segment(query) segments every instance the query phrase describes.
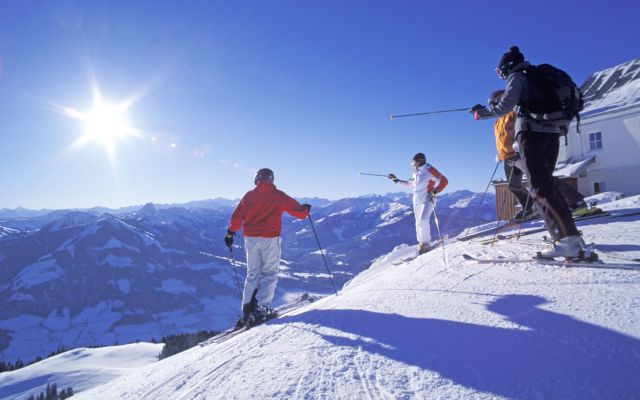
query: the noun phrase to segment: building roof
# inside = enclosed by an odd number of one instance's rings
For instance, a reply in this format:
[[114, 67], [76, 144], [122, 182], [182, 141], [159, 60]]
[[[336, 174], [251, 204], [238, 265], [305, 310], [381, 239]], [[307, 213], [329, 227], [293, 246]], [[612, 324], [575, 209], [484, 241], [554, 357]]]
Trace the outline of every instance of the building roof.
[[595, 161], [595, 155], [587, 155], [583, 157], [571, 158], [564, 162], [558, 162], [554, 171], [553, 175], [560, 178], [577, 177], [580, 173], [584, 171], [589, 164]]
[[585, 101], [585, 105], [584, 109], [581, 113], [581, 118], [588, 118], [608, 112], [615, 111], [619, 111], [631, 107], [640, 106], [640, 58], [594, 73], [582, 84], [581, 88]]

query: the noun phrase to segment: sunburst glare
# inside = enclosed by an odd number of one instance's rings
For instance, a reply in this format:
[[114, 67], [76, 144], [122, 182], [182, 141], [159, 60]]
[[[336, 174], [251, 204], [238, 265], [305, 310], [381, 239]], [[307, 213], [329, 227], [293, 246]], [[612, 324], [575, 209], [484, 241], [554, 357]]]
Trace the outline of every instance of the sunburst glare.
[[91, 109], [85, 112], [72, 108], [65, 108], [65, 115], [84, 122], [84, 127], [82, 135], [73, 143], [72, 148], [82, 147], [90, 142], [98, 142], [102, 144], [107, 152], [111, 163], [115, 165], [115, 151], [116, 143], [126, 137], [136, 135], [136, 131], [130, 124], [127, 115], [127, 108], [133, 103], [130, 101], [126, 101], [115, 104], [115, 105], [104, 102], [97, 88], [94, 92], [94, 103]]

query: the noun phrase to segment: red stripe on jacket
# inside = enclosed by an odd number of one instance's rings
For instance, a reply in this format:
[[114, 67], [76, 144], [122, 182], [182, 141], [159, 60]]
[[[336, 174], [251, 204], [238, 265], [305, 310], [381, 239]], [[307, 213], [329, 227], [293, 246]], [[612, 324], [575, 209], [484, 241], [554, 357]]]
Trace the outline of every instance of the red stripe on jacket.
[[435, 187], [435, 181], [430, 180], [427, 187], [427, 192], [430, 193], [434, 192], [439, 194], [447, 186], [448, 182], [447, 178], [443, 175], [433, 166], [429, 166], [427, 169], [432, 176], [437, 179], [439, 183], [437, 187]]
[[235, 232], [243, 228], [243, 236], [264, 237], [270, 238], [280, 236], [282, 227], [282, 215], [285, 211], [295, 217], [301, 219], [308, 217], [308, 212], [307, 208], [300, 205], [297, 201], [275, 187], [275, 185], [269, 182], [258, 182], [256, 188], [246, 193], [232, 214], [229, 230]]

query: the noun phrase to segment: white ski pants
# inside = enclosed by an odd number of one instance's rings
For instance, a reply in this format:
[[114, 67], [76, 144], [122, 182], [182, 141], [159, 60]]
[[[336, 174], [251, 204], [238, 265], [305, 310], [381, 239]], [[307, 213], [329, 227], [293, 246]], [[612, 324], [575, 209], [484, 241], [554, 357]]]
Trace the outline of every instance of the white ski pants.
[[257, 289], [256, 298], [259, 306], [270, 306], [273, 299], [278, 278], [281, 250], [281, 238], [245, 237], [245, 245], [247, 265], [247, 276], [245, 282], [242, 303], [244, 305], [250, 301], [254, 291]]
[[430, 222], [430, 218], [433, 211], [433, 205], [429, 198], [421, 199], [414, 199], [413, 207], [414, 207], [415, 222], [417, 241], [420, 243], [428, 243], [431, 241]]

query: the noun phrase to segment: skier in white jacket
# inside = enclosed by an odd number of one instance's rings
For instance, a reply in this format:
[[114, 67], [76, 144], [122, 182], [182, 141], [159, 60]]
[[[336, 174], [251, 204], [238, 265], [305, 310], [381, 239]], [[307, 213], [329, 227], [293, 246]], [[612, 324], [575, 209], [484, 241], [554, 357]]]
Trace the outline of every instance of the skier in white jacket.
[[448, 184], [447, 178], [443, 175], [434, 167], [426, 162], [426, 156], [422, 153], [417, 153], [413, 158], [412, 164], [414, 167], [412, 178], [406, 181], [398, 179], [395, 174], [388, 174], [388, 177], [395, 183], [404, 186], [412, 188], [414, 193], [413, 200], [417, 241], [419, 242], [418, 250], [418, 254], [426, 253], [430, 249], [429, 244], [431, 240], [430, 225], [430, 217], [433, 212], [436, 194], [440, 193]]

